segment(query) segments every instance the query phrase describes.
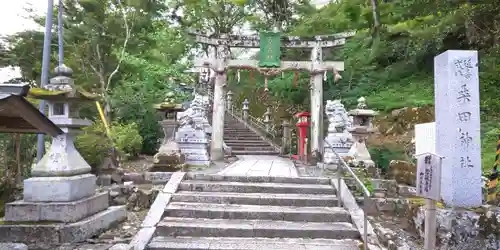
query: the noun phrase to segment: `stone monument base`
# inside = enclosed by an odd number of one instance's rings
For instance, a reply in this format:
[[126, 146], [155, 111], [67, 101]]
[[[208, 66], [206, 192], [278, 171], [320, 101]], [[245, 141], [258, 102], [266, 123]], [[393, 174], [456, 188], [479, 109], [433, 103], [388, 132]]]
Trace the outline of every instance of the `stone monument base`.
[[209, 166], [210, 164], [210, 158], [207, 149], [207, 144], [179, 144], [181, 152], [185, 155], [185, 162], [187, 165], [200, 166]]
[[84, 174], [80, 175], [63, 177], [34, 177], [24, 180], [24, 187], [23, 196], [25, 201], [40, 202], [58, 202], [73, 201], [94, 195], [95, 193], [96, 177], [91, 174]]
[[126, 219], [127, 216], [125, 206], [111, 206], [106, 209], [88, 217], [72, 223], [58, 223], [48, 221], [30, 222], [14, 222], [0, 221], [0, 242], [15, 242], [29, 244], [36, 244], [56, 245], [66, 243], [70, 243], [81, 242], [104, 231], [110, 227]]
[[161, 151], [157, 153], [154, 157], [154, 161], [155, 161], [151, 167], [149, 169], [150, 172], [175, 172], [179, 170], [184, 168], [185, 162], [185, 155], [181, 154], [179, 149], [178, 153], [177, 151]]
[[68, 223], [69, 222], [75, 222], [104, 210], [109, 207], [109, 194], [105, 192], [78, 200], [69, 202], [33, 202], [21, 200], [5, 204], [5, 216], [4, 221], [15, 222], [45, 221], [62, 222]]
[[348, 162], [354, 166], [354, 167], [363, 168], [375, 168], [375, 163], [371, 160], [358, 160], [354, 159]]

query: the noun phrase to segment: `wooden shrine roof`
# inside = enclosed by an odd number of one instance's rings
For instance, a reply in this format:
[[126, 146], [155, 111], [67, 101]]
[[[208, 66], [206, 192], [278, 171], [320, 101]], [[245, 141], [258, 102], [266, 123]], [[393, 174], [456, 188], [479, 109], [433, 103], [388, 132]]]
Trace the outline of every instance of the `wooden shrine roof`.
[[29, 85], [11, 84], [0, 84], [0, 133], [44, 133], [53, 136], [63, 133], [63, 131], [49, 119], [44, 114], [40, 113], [38, 109], [25, 98], [29, 90]]

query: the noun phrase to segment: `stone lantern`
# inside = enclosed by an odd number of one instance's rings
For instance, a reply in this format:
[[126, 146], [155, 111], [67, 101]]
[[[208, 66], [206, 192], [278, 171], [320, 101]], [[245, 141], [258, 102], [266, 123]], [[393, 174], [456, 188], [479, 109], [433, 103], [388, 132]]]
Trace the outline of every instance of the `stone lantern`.
[[163, 114], [163, 120], [158, 123], [162, 126], [164, 134], [164, 138], [158, 152], [154, 157], [154, 161], [153, 165], [150, 169], [151, 172], [169, 172], [176, 171], [180, 168], [182, 168], [185, 162], [185, 157], [181, 152], [179, 146], [174, 137], [178, 123], [176, 119], [177, 117], [177, 113], [184, 111], [182, 104], [176, 104], [174, 98], [174, 92], [169, 92], [164, 102], [155, 106], [155, 108]]
[[378, 112], [371, 110], [367, 108], [366, 101], [364, 97], [358, 98], [358, 103], [357, 108], [348, 112], [348, 115], [353, 117], [352, 126], [347, 130], [352, 134], [353, 138], [353, 144], [349, 151], [348, 155], [354, 157], [354, 164], [358, 166], [370, 167], [374, 167], [374, 163], [371, 158], [370, 154], [366, 146], [366, 140], [370, 134], [374, 133], [373, 124], [372, 125], [373, 118]]
[[[42, 89], [31, 89], [30, 96], [48, 101], [48, 118], [64, 132], [54, 137], [48, 151], [31, 171], [32, 177], [24, 181], [23, 200], [6, 204], [4, 220], [18, 223], [0, 226], [0, 231], [9, 228], [9, 238], [27, 242], [39, 241], [54, 243], [76, 242], [84, 240], [104, 230], [113, 224], [126, 218], [126, 211], [124, 206], [109, 206], [108, 192], [96, 193], [96, 177], [91, 173], [91, 167], [80, 154], [74, 144], [74, 138], [81, 128], [90, 125], [90, 122], [79, 117], [78, 106], [80, 102], [95, 100], [97, 96], [84, 91], [75, 86], [72, 77], [72, 70], [62, 64], [55, 69], [55, 77], [51, 79], [49, 84]], [[46, 222], [43, 227], [22, 224], [26, 222], [42, 222]], [[47, 239], [39, 239], [41, 235], [52, 235]], [[27, 231], [26, 227], [33, 227]]]
[[[82, 128], [91, 125], [89, 121], [79, 118], [79, 105], [81, 102], [94, 100], [98, 97], [75, 88], [74, 81], [71, 77], [73, 72], [69, 67], [62, 65], [55, 69], [55, 77], [51, 79], [49, 84], [43, 88], [47, 91], [34, 92], [37, 98], [46, 100], [48, 105], [48, 117], [55, 124], [59, 126], [64, 133], [52, 139], [52, 143], [49, 150], [31, 171], [32, 176], [42, 177], [57, 176], [74, 176], [79, 175], [79, 182], [88, 184], [88, 190], [84, 191], [80, 185], [80, 195], [68, 193], [64, 195], [57, 195], [56, 199], [61, 200], [69, 200], [90, 194], [95, 192], [94, 188], [95, 184], [95, 176], [90, 174], [91, 168], [76, 149], [74, 145], [74, 138]], [[30, 190], [25, 188], [25, 199]], [[31, 183], [29, 178], [25, 183]], [[62, 186], [68, 183], [61, 183]]]
[[249, 120], [248, 119], [249, 113], [249, 103], [248, 99], [245, 99], [242, 103], [243, 107], [242, 105], [242, 110], [243, 114], [242, 114], [244, 122], [245, 121]]

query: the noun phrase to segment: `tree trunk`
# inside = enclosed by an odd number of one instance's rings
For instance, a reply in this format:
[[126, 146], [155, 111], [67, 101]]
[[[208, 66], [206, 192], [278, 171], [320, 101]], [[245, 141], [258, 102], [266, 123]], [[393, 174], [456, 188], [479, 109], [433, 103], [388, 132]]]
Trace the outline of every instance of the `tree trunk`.
[[[466, 21], [465, 20], [466, 35], [467, 41], [470, 45], [474, 43], [475, 41], [475, 37], [476, 31], [474, 26], [473, 21], [470, 17], [470, 14]], [[468, 9], [471, 10], [471, 5], [472, 7], [473, 1], [471, 0], [467, 0], [466, 2], [469, 7]]]
[[22, 184], [23, 178], [23, 173], [21, 163], [21, 140], [20, 135], [21, 134], [17, 133], [15, 135], [15, 141], [16, 155], [16, 159], [17, 167], [16, 176], [17, 184]]
[[374, 29], [376, 33], [378, 31], [381, 24], [380, 21], [380, 17], [378, 7], [378, 0], [371, 0], [372, 9], [373, 17]]

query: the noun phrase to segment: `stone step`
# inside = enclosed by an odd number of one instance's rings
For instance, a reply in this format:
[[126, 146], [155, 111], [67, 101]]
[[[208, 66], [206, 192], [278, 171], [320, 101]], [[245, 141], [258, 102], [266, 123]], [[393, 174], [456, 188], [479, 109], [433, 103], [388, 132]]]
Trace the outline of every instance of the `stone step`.
[[269, 146], [256, 145], [258, 146], [252, 145], [244, 145], [246, 146], [240, 145], [232, 145], [230, 146], [233, 151], [270, 151], [274, 152], [275, 150], [275, 148], [268, 145]]
[[[271, 145], [264, 141], [263, 142], [259, 144], [253, 143], [237, 143], [229, 142], [231, 143], [225, 142], [226, 144], [234, 149], [242, 147], [252, 148], [267, 147], [271, 147]], [[273, 146], [271, 150], [275, 151]], [[265, 149], [264, 151], [266, 151]]]
[[261, 138], [257, 136], [249, 137], [230, 136], [224, 136], [223, 139], [224, 141], [229, 140], [257, 140], [261, 139]]
[[359, 239], [360, 235], [358, 231], [352, 224], [344, 222], [325, 223], [323, 222], [303, 222], [281, 221], [257, 220], [237, 220], [215, 219], [190, 218], [170, 217], [165, 217], [162, 221], [158, 223], [156, 230], [156, 235], [176, 237], [177, 236], [206, 237], [255, 237], [278, 238], [300, 238], [304, 237], [311, 238], [340, 239]]
[[227, 135], [241, 135], [245, 136], [252, 135], [258, 135], [255, 132], [251, 131], [230, 131], [224, 130], [224, 134]]
[[260, 136], [254, 133], [252, 134], [224, 134], [224, 139], [232, 139], [230, 138], [237, 139], [245, 139], [252, 140], [256, 139], [257, 140], [262, 140]]
[[229, 132], [255, 132], [250, 129], [246, 127], [230, 126], [225, 126], [224, 129], [225, 133], [226, 131]]
[[338, 198], [334, 195], [315, 195], [293, 194], [246, 193], [214, 192], [199, 192], [181, 191], [174, 194], [172, 198], [172, 202], [192, 202], [205, 203], [228, 204], [257, 205], [284, 206], [323, 207], [332, 207], [337, 206]]
[[209, 174], [205, 174], [187, 173], [185, 177], [189, 180], [212, 181], [238, 182], [242, 182], [261, 183], [275, 183], [306, 184], [311, 184], [330, 185], [331, 182], [329, 178], [321, 177], [290, 177], [268, 176], [235, 176], [227, 175]]
[[[260, 144], [251, 144], [233, 143], [229, 143], [225, 142], [227, 146], [231, 147], [233, 150], [244, 151], [242, 150], [259, 151], [275, 151], [275, 148], [270, 145], [269, 144], [264, 142]], [[263, 150], [261, 149], [258, 148], [263, 148]]]
[[235, 155], [279, 155], [279, 153], [274, 151], [246, 151], [236, 150], [232, 150], [232, 154]]
[[226, 140], [262, 140], [262, 138], [260, 136], [256, 135], [247, 136], [233, 135], [224, 135], [223, 139]]
[[237, 140], [231, 139], [233, 140], [225, 140], [223, 141], [227, 144], [240, 145], [269, 145], [266, 141], [262, 140]]
[[246, 126], [242, 124], [238, 123], [225, 123], [224, 126], [226, 128], [242, 129], [246, 129], [248, 130], [250, 129]]
[[197, 180], [185, 180], [180, 183], [179, 188], [180, 191], [219, 192], [257, 193], [284, 193], [307, 194], [328, 194], [335, 195], [335, 190], [332, 186], [323, 184], [306, 184], [284, 183], [262, 183], [240, 182], [209, 181]]
[[193, 250], [204, 250], [208, 249], [223, 250], [360, 250], [361, 241], [348, 239], [339, 240], [331, 239], [286, 238], [253, 238], [231, 237], [167, 237], [159, 236], [153, 238], [146, 249], [153, 250], [180, 249]]
[[320, 222], [351, 222], [350, 215], [345, 209], [337, 207], [303, 207], [281, 206], [248, 205], [232, 204], [201, 203], [183, 202], [172, 202], [166, 207], [164, 215], [168, 217], [187, 217], [213, 219], [229, 219], [266, 220], [293, 221]]

